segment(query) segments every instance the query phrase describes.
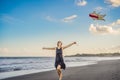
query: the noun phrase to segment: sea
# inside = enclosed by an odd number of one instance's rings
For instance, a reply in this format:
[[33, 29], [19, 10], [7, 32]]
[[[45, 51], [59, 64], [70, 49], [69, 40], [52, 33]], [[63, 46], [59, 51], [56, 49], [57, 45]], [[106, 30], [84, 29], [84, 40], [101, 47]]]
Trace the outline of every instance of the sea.
[[[19, 76], [29, 74], [35, 73], [48, 71], [52, 70], [56, 70], [55, 69], [54, 65], [55, 59], [54, 57], [0, 57], [0, 79], [3, 79], [11, 77]], [[98, 61], [113, 60], [115, 60], [120, 59], [120, 57], [64, 57], [64, 62], [65, 60], [66, 67], [70, 67], [85, 66], [95, 64], [97, 64]]]

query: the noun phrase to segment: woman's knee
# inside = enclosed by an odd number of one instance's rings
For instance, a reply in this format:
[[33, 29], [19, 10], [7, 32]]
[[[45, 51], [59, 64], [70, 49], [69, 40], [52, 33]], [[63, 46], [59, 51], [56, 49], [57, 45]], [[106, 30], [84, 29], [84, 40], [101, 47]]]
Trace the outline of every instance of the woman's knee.
[[60, 71], [60, 68], [57, 67], [57, 71]]
[[60, 70], [61, 68], [61, 66], [59, 64], [57, 67], [57, 70]]

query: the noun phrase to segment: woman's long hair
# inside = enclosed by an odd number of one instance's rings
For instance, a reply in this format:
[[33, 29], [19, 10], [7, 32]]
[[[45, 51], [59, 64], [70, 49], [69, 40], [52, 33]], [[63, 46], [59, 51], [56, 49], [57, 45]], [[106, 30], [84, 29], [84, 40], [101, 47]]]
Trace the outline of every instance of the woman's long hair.
[[62, 48], [62, 42], [60, 41], [57, 42], [57, 48], [59, 45], [60, 42], [61, 44], [60, 48], [61, 46]]

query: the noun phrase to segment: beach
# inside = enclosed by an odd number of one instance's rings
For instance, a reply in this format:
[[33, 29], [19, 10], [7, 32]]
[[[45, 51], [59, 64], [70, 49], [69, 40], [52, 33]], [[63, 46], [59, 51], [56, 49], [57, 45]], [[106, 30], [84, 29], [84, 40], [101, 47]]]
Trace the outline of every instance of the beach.
[[[96, 64], [89, 65], [85, 66], [75, 67], [66, 68], [65, 72], [63, 69], [63, 80], [120, 80], [120, 60], [107, 60], [105, 61], [100, 61]], [[49, 71], [37, 73], [25, 75], [14, 77], [3, 79], [1, 80], [58, 80], [58, 76], [55, 70], [51, 70], [53, 71]]]

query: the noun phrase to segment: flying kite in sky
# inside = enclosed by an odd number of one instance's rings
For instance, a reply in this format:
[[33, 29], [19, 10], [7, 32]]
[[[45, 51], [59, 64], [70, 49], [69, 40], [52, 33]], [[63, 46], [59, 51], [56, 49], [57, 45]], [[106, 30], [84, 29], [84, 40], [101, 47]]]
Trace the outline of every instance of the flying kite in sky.
[[93, 12], [89, 14], [89, 18], [90, 17], [94, 20], [104, 20], [105, 22], [104, 16], [105, 18], [106, 14], [102, 15], [100, 13], [96, 13], [94, 10]]

